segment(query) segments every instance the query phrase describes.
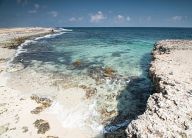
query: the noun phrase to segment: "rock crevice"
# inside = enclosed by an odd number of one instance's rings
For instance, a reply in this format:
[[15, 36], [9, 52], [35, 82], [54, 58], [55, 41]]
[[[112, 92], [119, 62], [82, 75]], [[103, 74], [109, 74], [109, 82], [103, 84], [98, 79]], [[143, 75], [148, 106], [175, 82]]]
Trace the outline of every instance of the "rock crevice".
[[127, 137], [150, 138], [179, 137], [183, 138], [192, 137], [192, 96], [191, 92], [192, 88], [191, 83], [192, 85], [192, 40], [163, 40], [156, 43], [154, 49], [152, 53], [152, 58], [153, 58], [149, 72], [151, 78], [154, 84], [155, 89], [153, 94], [149, 98], [147, 104], [146, 111], [135, 120], [132, 121], [128, 126], [126, 130]]

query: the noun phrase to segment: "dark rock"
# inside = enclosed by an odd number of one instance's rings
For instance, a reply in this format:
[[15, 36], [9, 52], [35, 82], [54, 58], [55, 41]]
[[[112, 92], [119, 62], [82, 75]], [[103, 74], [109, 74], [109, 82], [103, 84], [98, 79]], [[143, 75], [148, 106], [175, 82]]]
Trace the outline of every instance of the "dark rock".
[[35, 127], [38, 129], [37, 133], [40, 134], [45, 134], [45, 132], [47, 132], [50, 128], [49, 123], [46, 121], [42, 119], [38, 119], [40, 120], [36, 120], [34, 123]]
[[32, 110], [31, 113], [33, 114], [37, 114], [41, 112], [45, 109], [51, 106], [52, 104], [52, 100], [51, 100], [47, 98], [41, 98], [36, 95], [32, 95], [31, 98], [32, 100], [37, 101], [35, 102], [39, 104], [39, 106]]
[[22, 127], [23, 131], [21, 132], [26, 133], [28, 131], [28, 127], [24, 126]]
[[127, 138], [126, 134], [124, 130], [119, 130], [114, 132], [108, 133], [105, 134], [105, 138]]

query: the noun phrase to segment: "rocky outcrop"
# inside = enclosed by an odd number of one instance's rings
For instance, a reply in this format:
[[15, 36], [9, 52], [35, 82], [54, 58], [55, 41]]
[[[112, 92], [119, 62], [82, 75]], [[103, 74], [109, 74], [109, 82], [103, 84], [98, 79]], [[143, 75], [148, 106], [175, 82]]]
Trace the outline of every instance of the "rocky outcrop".
[[152, 54], [153, 60], [151, 64], [150, 71], [150, 75], [155, 86], [154, 94], [149, 97], [147, 104], [146, 111], [135, 120], [132, 121], [128, 126], [126, 130], [127, 137], [150, 138], [160, 138], [179, 137], [183, 138], [192, 137], [192, 75], [192, 40], [164, 40], [156, 43]]

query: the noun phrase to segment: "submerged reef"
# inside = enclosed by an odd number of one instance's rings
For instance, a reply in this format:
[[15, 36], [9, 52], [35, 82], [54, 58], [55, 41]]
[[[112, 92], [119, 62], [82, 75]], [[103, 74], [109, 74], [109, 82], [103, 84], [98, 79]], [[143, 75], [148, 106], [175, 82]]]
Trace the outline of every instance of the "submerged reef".
[[95, 66], [91, 66], [90, 68], [89, 66], [87, 73], [88, 71], [88, 76], [89, 76], [96, 81], [96, 85], [97, 83], [98, 85], [104, 83], [106, 83], [106, 81], [110, 81], [110, 83], [120, 84], [125, 85], [129, 83], [129, 78], [118, 74], [117, 71], [116, 72], [113, 68], [109, 67]]

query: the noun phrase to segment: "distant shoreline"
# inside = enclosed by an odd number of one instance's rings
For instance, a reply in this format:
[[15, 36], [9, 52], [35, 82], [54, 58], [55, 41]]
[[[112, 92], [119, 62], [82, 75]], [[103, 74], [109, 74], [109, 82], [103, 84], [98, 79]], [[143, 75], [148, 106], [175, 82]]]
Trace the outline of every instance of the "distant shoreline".
[[184, 28], [188, 29], [192, 29], [192, 27], [103, 27], [105, 26], [101, 27], [85, 27], [81, 26], [83, 27], [61, 27], [64, 28], [173, 28], [173, 29], [177, 28], [186, 29]]

